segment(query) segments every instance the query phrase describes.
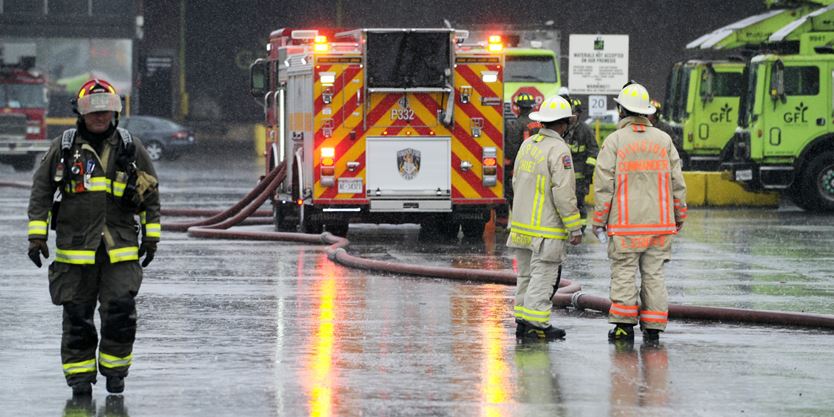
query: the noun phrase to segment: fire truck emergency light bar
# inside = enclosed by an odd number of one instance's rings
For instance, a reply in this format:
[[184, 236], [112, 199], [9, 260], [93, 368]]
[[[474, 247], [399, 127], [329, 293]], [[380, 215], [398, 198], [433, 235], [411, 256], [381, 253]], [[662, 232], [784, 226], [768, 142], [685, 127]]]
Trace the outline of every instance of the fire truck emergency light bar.
[[317, 30], [293, 30], [291, 33], [291, 38], [295, 40], [315, 40], [318, 35]]

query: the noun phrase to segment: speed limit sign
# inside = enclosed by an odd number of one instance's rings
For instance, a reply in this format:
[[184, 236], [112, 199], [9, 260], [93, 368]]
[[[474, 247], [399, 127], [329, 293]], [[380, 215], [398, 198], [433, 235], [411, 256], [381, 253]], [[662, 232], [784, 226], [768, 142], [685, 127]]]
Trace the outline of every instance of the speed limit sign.
[[607, 108], [607, 96], [603, 95], [590, 95], [588, 99], [588, 113], [590, 117], [596, 117], [605, 115]]

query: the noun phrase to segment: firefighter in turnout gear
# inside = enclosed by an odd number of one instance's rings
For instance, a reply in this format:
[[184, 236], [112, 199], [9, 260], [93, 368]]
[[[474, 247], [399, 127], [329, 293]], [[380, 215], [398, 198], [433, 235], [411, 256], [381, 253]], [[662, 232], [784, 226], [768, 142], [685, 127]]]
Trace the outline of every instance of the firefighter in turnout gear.
[[588, 194], [596, 162], [596, 158], [599, 150], [594, 133], [588, 125], [581, 121], [582, 112], [582, 102], [578, 99], [571, 100], [574, 115], [571, 126], [565, 137], [566, 142], [570, 148], [574, 165], [574, 170], [576, 178], [576, 193], [577, 203], [582, 219], [582, 231], [584, 232], [586, 225], [586, 217], [585, 199]]
[[505, 197], [508, 203], [508, 207], [512, 209], [513, 199], [512, 180], [513, 176], [514, 162], [519, 149], [524, 140], [537, 133], [541, 126], [540, 122], [530, 119], [530, 114], [535, 104], [535, 97], [527, 93], [521, 93], [515, 98], [515, 103], [519, 110], [518, 118], [512, 119], [508, 126], [506, 137], [505, 150]]
[[[135, 299], [143, 277], [139, 259], [144, 256], [142, 267], [147, 266], [154, 257], [160, 234], [160, 204], [155, 170], [141, 142], [117, 126], [122, 103], [114, 87], [104, 80], [94, 79], [84, 84], [73, 101], [73, 109], [78, 114], [77, 129], [70, 129], [54, 140], [34, 174], [28, 212], [29, 258], [41, 268], [41, 254], [48, 259], [47, 235], [49, 226], [56, 231], [56, 254], [48, 272], [50, 295], [54, 304], [63, 306], [63, 333], [61, 351], [64, 374], [75, 395], [89, 395], [99, 371], [107, 380], [107, 390], [112, 393], [122, 392], [131, 361], [137, 322]], [[99, 344], [93, 314], [98, 299], [100, 303], [101, 339]], [[57, 189], [59, 197], [54, 199]]]
[[[594, 178], [595, 195], [594, 232], [606, 230], [609, 237], [608, 255], [611, 260], [611, 279], [609, 321], [616, 325], [609, 333], [609, 340], [633, 341], [634, 335], [633, 326], [639, 322], [643, 333], [644, 341], [656, 341], [667, 325], [668, 309], [667, 291], [662, 270], [664, 263], [670, 260], [672, 240], [682, 227], [687, 215], [686, 189], [681, 169], [681, 161], [669, 135], [652, 126], [647, 117], [656, 111], [650, 103], [648, 92], [641, 84], [626, 84], [616, 100], [620, 114], [619, 128], [605, 139], [598, 157]], [[639, 295], [636, 284], [636, 274], [639, 269], [641, 283]]]
[[550, 324], [553, 296], [557, 288], [568, 241], [575, 246], [582, 242], [581, 219], [576, 205], [575, 180], [570, 150], [561, 136], [567, 131], [572, 114], [570, 105], [563, 97], [555, 96], [544, 101], [539, 110], [530, 114], [530, 119], [542, 122], [543, 126], [539, 132], [523, 142], [515, 160], [514, 193], [518, 198], [514, 199], [510, 233], [507, 242], [508, 247], [513, 248], [518, 263], [518, 272], [514, 311], [517, 324], [517, 337], [526, 340], [552, 340], [564, 337], [565, 331]]

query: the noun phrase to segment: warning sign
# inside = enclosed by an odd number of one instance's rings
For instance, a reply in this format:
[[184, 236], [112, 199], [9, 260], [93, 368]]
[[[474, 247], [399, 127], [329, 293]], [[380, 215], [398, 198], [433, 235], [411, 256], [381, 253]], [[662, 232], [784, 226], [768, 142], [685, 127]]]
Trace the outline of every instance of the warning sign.
[[604, 94], [617, 95], [628, 80], [629, 45], [629, 35], [570, 35], [569, 42], [569, 88], [572, 94]]

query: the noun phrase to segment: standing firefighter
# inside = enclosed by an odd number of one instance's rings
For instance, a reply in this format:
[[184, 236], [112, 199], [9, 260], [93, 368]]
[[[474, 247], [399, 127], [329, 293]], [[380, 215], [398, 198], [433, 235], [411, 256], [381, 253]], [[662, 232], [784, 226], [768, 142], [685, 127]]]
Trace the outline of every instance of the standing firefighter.
[[574, 115], [571, 127], [568, 134], [564, 138], [571, 151], [573, 161], [576, 180], [576, 192], [577, 204], [582, 220], [582, 231], [584, 232], [586, 225], [586, 217], [585, 199], [588, 194], [596, 163], [596, 158], [599, 150], [594, 133], [589, 126], [581, 121], [582, 111], [582, 102], [578, 99], [571, 100]]
[[[633, 327], [639, 321], [645, 341], [655, 341], [666, 327], [668, 306], [667, 291], [662, 270], [663, 264], [671, 259], [672, 238], [681, 228], [686, 217], [686, 189], [681, 170], [681, 161], [669, 135], [653, 127], [646, 116], [655, 113], [655, 108], [650, 104], [648, 91], [641, 84], [628, 84], [619, 94], [617, 100], [620, 119], [617, 130], [604, 140], [594, 175], [595, 196], [594, 233], [606, 230], [611, 239], [608, 244], [608, 256], [612, 260], [609, 321], [616, 325], [609, 333], [609, 341], [634, 341]], [[641, 287], [638, 300], [636, 276], [638, 268], [641, 276]]]
[[[107, 379], [107, 391], [113, 393], [122, 392], [131, 361], [137, 321], [135, 300], [143, 274], [138, 261], [144, 255], [143, 268], [153, 260], [160, 234], [160, 208], [156, 174], [144, 147], [124, 129], [117, 128], [119, 113], [122, 109], [121, 100], [112, 86], [104, 80], [93, 79], [83, 85], [74, 101], [74, 111], [78, 114], [77, 129], [70, 129], [54, 140], [34, 175], [29, 207], [29, 258], [41, 268], [41, 254], [48, 259], [47, 236], [48, 222], [56, 232], [57, 257], [49, 267], [49, 291], [54, 304], [63, 306], [63, 333], [61, 351], [64, 374], [75, 395], [89, 395], [96, 380], [97, 368]], [[94, 310], [98, 298], [100, 302], [101, 336], [97, 361], [96, 356], [97, 335], [94, 323]], [[141, 218], [142, 244], [138, 243], [139, 229], [134, 216]], [[56, 189], [61, 196], [53, 203]]]
[[564, 337], [565, 331], [550, 324], [552, 304], [551, 299], [558, 285], [567, 239], [574, 245], [581, 243], [580, 218], [575, 199], [575, 181], [570, 151], [561, 136], [567, 131], [571, 115], [570, 105], [563, 97], [555, 96], [545, 101], [539, 110], [530, 115], [531, 119], [542, 122], [543, 126], [539, 133], [524, 141], [515, 160], [515, 172], [513, 187], [515, 195], [510, 234], [506, 245], [514, 250], [518, 264], [518, 272], [514, 312], [517, 324], [517, 338], [537, 340], [552, 340]]

